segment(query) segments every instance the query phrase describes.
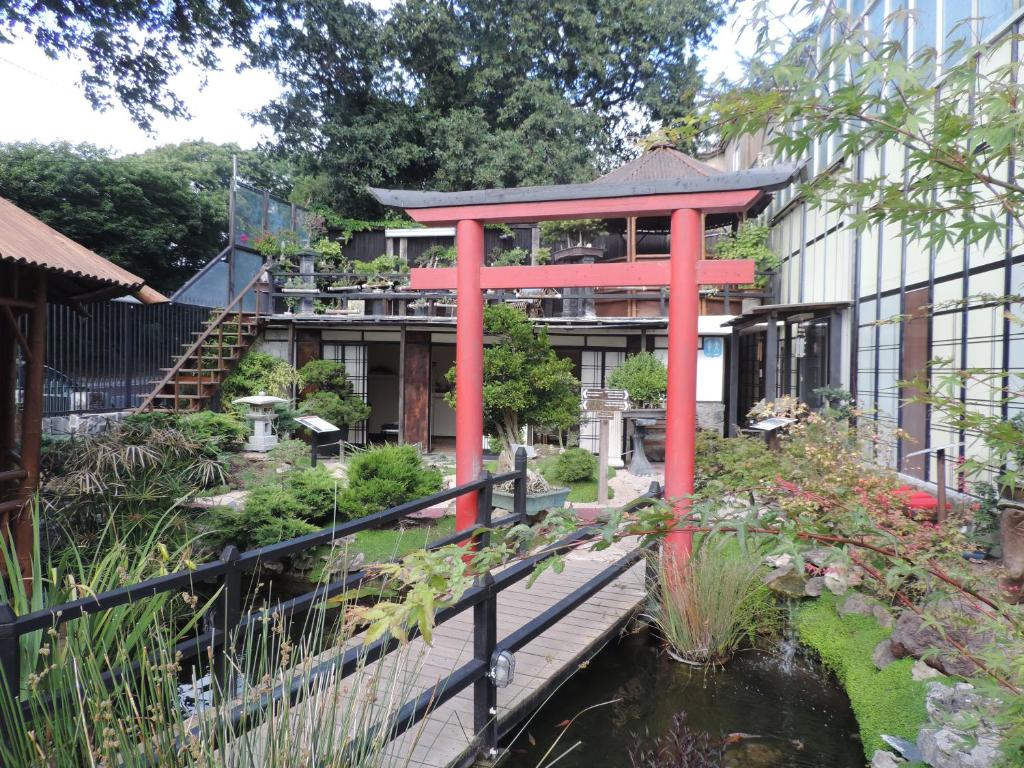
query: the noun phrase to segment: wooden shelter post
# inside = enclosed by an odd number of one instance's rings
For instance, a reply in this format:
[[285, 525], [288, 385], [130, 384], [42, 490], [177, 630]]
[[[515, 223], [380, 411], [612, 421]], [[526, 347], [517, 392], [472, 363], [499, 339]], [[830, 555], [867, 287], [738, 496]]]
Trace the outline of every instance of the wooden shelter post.
[[39, 479], [42, 436], [42, 418], [45, 383], [46, 330], [47, 320], [47, 273], [42, 270], [34, 270], [32, 305], [29, 316], [28, 343], [29, 355], [26, 354], [21, 431], [21, 465], [25, 473], [18, 496], [20, 507], [9, 519], [11, 532], [23, 577], [29, 579], [32, 571], [33, 538], [32, 515], [32, 501]]

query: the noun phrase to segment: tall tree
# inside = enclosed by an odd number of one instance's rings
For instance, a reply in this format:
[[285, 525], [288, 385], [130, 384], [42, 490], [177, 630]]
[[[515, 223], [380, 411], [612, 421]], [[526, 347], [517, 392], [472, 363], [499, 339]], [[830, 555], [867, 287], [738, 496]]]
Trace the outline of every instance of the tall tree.
[[53, 144], [0, 144], [0, 194], [73, 239], [146, 279], [149, 284], [167, 292], [175, 289], [226, 245], [228, 221], [228, 191], [232, 154], [239, 154], [240, 170], [256, 182], [280, 188], [286, 177], [286, 169], [256, 152], [198, 142], [162, 147], [140, 155], [113, 158], [104, 150], [89, 145]]
[[722, 0], [660, 0], [622, 3], [615, 0], [407, 0], [381, 15], [363, 3], [293, 2], [259, 42], [254, 64], [274, 68], [286, 90], [257, 116], [276, 130], [278, 150], [295, 152], [326, 206], [355, 213], [374, 209], [362, 190], [367, 183], [452, 189], [585, 180], [599, 167], [622, 156], [630, 140], [656, 123], [678, 117], [691, 107], [700, 80], [695, 51], [722, 19]]

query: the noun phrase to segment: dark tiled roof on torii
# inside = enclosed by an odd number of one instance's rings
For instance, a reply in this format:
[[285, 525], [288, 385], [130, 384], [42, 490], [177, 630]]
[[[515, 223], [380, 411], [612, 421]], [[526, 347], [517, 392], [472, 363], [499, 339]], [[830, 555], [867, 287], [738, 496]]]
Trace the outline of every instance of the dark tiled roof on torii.
[[723, 172], [676, 149], [670, 142], [660, 141], [653, 144], [636, 158], [600, 177], [591, 183], [595, 185], [613, 185], [697, 177], [695, 178], [721, 176]]

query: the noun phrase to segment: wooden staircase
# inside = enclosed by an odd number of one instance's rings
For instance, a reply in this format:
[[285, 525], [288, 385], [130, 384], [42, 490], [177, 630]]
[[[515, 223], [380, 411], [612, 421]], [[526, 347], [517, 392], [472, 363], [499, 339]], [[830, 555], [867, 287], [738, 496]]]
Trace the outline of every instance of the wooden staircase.
[[225, 378], [231, 373], [259, 335], [262, 319], [260, 315], [260, 297], [258, 293], [255, 312], [246, 312], [241, 309], [242, 300], [256, 285], [267, 270], [264, 266], [229, 304], [225, 309], [215, 311], [202, 330], [193, 332], [197, 338], [192, 342], [183, 344], [184, 351], [182, 355], [174, 357], [172, 367], [160, 369], [165, 374], [162, 379], [153, 382], [154, 388], [138, 408], [139, 413], [149, 410], [165, 410], [177, 412], [193, 412], [208, 408]]

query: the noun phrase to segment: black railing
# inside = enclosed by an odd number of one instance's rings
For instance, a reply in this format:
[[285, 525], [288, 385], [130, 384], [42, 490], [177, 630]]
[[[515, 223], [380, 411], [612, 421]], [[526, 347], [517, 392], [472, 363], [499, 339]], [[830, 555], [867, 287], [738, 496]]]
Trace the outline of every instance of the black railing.
[[[212, 583], [217, 589], [212, 626], [174, 648], [181, 661], [208, 657], [215, 677], [225, 679], [239, 635], [277, 616], [290, 620], [329, 599], [358, 587], [370, 575], [363, 569], [290, 599], [255, 611], [244, 612], [242, 577], [265, 565], [365, 530], [399, 521], [411, 514], [474, 492], [478, 495], [476, 524], [426, 545], [429, 550], [472, 539], [486, 547], [491, 531], [526, 521], [526, 451], [518, 449], [514, 471], [493, 475], [486, 471], [477, 480], [355, 520], [290, 540], [242, 553], [229, 544], [217, 561], [17, 617], [8, 604], [0, 604], [0, 666], [6, 686], [0, 695], [14, 696], [14, 708], [29, 723], [33, 702], [18, 699], [21, 683], [19, 644], [23, 636], [152, 597], [191, 589], [198, 583]], [[440, 625], [472, 607], [474, 620], [474, 658], [402, 706], [393, 718], [379, 724], [395, 739], [437, 707], [472, 685], [474, 692], [474, 746], [478, 754], [493, 755], [499, 735], [497, 717], [497, 683], [492, 671], [499, 654], [522, 648], [636, 564], [655, 541], [637, 547], [505, 638], [497, 638], [498, 594], [528, 577], [541, 562], [575, 548], [596, 536], [596, 530], [588, 526], [493, 574], [485, 573], [456, 603], [435, 613], [435, 625]], [[210, 732], [241, 734], [261, 712], [284, 700], [300, 702], [321, 678], [342, 679], [394, 651], [402, 643], [388, 635], [365, 646], [350, 648], [340, 655], [303, 669], [287, 686], [282, 684], [254, 700], [238, 704], [222, 716], [226, 721]], [[492, 491], [496, 485], [514, 482], [513, 513], [493, 520]], [[107, 672], [103, 677], [108, 687], [139, 671], [141, 659], [128, 667]], [[656, 482], [641, 499], [660, 498], [661, 490]], [[417, 627], [408, 628], [408, 640], [419, 636]]]

